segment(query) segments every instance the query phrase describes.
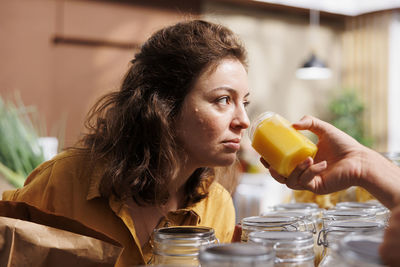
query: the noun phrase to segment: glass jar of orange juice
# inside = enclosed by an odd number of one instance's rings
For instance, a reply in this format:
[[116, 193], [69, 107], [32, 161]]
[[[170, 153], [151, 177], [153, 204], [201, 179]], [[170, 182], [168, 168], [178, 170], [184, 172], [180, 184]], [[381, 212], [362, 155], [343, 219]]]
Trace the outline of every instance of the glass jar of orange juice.
[[253, 147], [271, 167], [283, 176], [288, 177], [297, 165], [303, 161], [308, 157], [314, 158], [317, 151], [317, 146], [298, 131], [292, 127], [290, 122], [278, 114], [269, 111], [259, 115], [250, 127], [249, 136]]

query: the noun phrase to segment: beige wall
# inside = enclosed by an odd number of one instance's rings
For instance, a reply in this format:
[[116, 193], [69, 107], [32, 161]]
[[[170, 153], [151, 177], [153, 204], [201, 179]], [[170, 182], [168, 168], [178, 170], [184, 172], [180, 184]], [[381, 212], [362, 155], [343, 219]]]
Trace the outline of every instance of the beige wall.
[[[207, 5], [203, 11], [208, 18], [225, 24], [239, 34], [244, 41], [249, 52], [250, 66], [249, 72], [252, 101], [249, 112], [251, 117], [265, 110], [271, 110], [277, 112], [293, 121], [299, 119], [305, 114], [326, 117], [326, 104], [329, 99], [332, 90], [338, 87], [340, 82], [341, 56], [341, 40], [340, 35], [343, 29], [335, 25], [322, 24], [315, 34], [309, 33], [309, 20], [307, 14], [281, 13], [276, 14], [272, 11], [238, 7], [233, 7], [208, 1]], [[309, 57], [312, 50], [316, 51], [317, 56], [325, 61], [333, 71], [333, 77], [323, 81], [305, 81], [295, 78], [295, 70]], [[317, 42], [311, 45], [313, 37]]]
[[111, 47], [99, 47], [74, 44], [56, 44], [52, 42], [54, 35], [86, 39], [106, 40], [116, 42], [140, 44], [154, 31], [163, 26], [174, 23], [186, 16], [186, 10], [189, 2], [185, 2], [185, 7], [168, 8], [155, 1], [155, 6], [151, 5], [152, 1], [132, 1], [131, 4], [102, 1], [22, 0], [2, 0], [0, 5], [0, 93], [4, 96], [11, 95], [13, 91], [17, 90], [21, 93], [24, 104], [37, 106], [43, 116], [48, 128], [47, 135], [53, 135], [59, 127], [60, 122], [65, 119], [66, 133], [65, 146], [72, 145], [77, 139], [82, 129], [84, 118], [89, 108], [98, 97], [105, 92], [118, 88], [121, 80], [134, 54], [134, 50]]
[[343, 36], [344, 65], [343, 66], [343, 84], [357, 92], [367, 107], [364, 113], [364, 120], [366, 127], [366, 132], [374, 139], [374, 149], [383, 152], [387, 151], [388, 125], [388, 88], [389, 84], [388, 80], [389, 66], [389, 29], [393, 14], [390, 10], [389, 12], [384, 12], [368, 14], [346, 19], [346, 30]]

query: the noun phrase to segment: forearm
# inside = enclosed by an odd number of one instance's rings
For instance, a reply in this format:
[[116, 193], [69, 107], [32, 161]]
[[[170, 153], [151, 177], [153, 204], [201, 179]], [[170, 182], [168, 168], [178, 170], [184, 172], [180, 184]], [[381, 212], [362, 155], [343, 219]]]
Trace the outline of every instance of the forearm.
[[360, 185], [368, 191], [380, 201], [387, 207], [391, 209], [400, 204], [400, 168], [373, 150], [367, 149], [365, 155], [363, 165], [363, 174], [361, 178]]

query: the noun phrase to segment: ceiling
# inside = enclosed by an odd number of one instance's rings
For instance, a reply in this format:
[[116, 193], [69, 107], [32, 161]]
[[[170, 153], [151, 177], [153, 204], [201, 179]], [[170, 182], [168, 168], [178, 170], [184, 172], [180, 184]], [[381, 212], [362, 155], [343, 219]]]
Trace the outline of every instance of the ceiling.
[[343, 15], [350, 16], [355, 16], [367, 13], [384, 10], [391, 9], [395, 9], [400, 8], [400, 0], [252, 0], [254, 1], [280, 5], [293, 7], [300, 8], [311, 9], [315, 9], [324, 12]]

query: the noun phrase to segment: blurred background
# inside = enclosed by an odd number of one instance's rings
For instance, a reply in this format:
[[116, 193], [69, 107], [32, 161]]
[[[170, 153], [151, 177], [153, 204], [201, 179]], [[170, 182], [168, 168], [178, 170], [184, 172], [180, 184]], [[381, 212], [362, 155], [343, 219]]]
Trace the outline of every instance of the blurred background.
[[[96, 99], [104, 93], [117, 89], [136, 50], [157, 29], [188, 18], [202, 18], [226, 25], [242, 38], [249, 52], [249, 74], [251, 90], [251, 104], [248, 109], [250, 120], [265, 110], [275, 111], [293, 122], [308, 114], [327, 120], [350, 134], [364, 144], [394, 159], [400, 150], [400, 0], [277, 0], [273, 1], [249, 0], [169, 0], [112, 0], [0, 0], [0, 150], [0, 175], [6, 178], [0, 187], [2, 191], [10, 187], [21, 186], [26, 175], [42, 160], [50, 158], [58, 151], [75, 143], [83, 130], [84, 118]], [[251, 148], [249, 140], [245, 140], [240, 156], [241, 168], [233, 193], [239, 216], [255, 215], [277, 203], [293, 201], [292, 192], [273, 181], [258, 163], [259, 156]], [[29, 139], [26, 145], [15, 133], [24, 127], [21, 138]], [[23, 169], [18, 161], [25, 157], [28, 163]], [[11, 152], [13, 144], [21, 145]]]

